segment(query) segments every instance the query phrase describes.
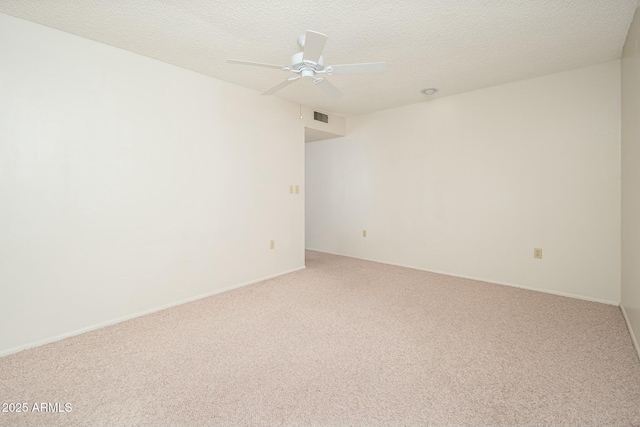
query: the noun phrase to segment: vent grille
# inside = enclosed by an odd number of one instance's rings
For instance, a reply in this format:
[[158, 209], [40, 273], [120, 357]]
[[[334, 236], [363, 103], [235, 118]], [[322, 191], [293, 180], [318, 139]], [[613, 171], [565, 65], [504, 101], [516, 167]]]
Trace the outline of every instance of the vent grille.
[[328, 115], [314, 111], [314, 120], [326, 123], [328, 123]]

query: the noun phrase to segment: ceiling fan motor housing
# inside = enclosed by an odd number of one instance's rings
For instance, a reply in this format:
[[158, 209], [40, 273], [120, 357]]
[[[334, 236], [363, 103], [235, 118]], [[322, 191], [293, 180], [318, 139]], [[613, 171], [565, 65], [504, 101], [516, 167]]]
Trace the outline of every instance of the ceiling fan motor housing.
[[321, 55], [317, 64], [308, 61], [304, 63], [303, 58], [304, 52], [298, 52], [291, 57], [291, 69], [296, 71], [300, 71], [301, 77], [305, 78], [311, 78], [317, 72], [321, 72], [324, 68], [324, 60]]

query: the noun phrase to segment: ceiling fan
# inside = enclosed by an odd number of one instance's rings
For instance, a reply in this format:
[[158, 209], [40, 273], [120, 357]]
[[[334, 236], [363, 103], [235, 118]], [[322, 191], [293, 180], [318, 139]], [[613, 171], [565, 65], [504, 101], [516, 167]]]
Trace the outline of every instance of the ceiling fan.
[[378, 73], [386, 71], [387, 64], [383, 62], [348, 64], [325, 66], [322, 54], [327, 39], [326, 35], [313, 31], [308, 30], [305, 35], [298, 37], [298, 43], [304, 51], [294, 54], [291, 58], [291, 66], [285, 66], [231, 59], [227, 60], [228, 63], [278, 69], [298, 74], [289, 78], [266, 91], [261, 95], [271, 95], [292, 83], [302, 78], [309, 79], [328, 96], [335, 98], [342, 96], [342, 92], [322, 75], [330, 75], [366, 73]]

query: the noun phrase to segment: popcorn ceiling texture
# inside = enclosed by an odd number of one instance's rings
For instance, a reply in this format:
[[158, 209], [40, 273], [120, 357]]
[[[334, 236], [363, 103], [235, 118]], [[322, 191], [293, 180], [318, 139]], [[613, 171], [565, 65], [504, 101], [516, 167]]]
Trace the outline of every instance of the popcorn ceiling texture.
[[226, 58], [288, 65], [290, 56], [299, 50], [295, 39], [309, 29], [325, 33], [329, 38], [325, 48], [325, 64], [388, 61], [389, 71], [383, 75], [333, 76], [330, 80], [346, 94], [339, 101], [328, 98], [308, 81], [298, 82], [281, 91], [278, 96], [322, 110], [348, 116], [422, 101], [426, 98], [419, 91], [426, 87], [439, 87], [439, 97], [618, 59], [638, 1], [634, 0], [359, 0], [290, 1], [286, 0], [196, 0], [43, 0], [37, 1], [3, 0], [0, 4], [0, 12], [26, 19], [263, 92], [291, 75], [282, 71], [226, 64]]
[[301, 426], [552, 425], [571, 426], [640, 425], [640, 365], [619, 307], [309, 251], [307, 255], [307, 269], [9, 356], [0, 359], [0, 398], [6, 402], [71, 402], [72, 413], [0, 413], [0, 425], [23, 426], [87, 425], [147, 426]]

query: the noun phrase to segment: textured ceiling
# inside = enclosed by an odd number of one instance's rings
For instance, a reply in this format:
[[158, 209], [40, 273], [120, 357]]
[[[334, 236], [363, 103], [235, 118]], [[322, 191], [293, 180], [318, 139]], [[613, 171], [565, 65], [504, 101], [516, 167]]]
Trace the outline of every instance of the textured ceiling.
[[324, 51], [325, 65], [360, 62], [388, 61], [388, 70], [385, 74], [332, 76], [330, 80], [345, 93], [337, 100], [327, 97], [308, 81], [296, 82], [277, 94], [283, 98], [325, 111], [349, 116], [427, 100], [419, 91], [427, 87], [439, 87], [438, 97], [618, 59], [638, 0], [316, 0], [312, 1], [264, 0], [1, 0], [0, 12], [26, 19], [263, 92], [291, 75], [279, 70], [226, 64], [228, 58], [288, 65], [290, 56], [299, 50], [295, 39], [309, 28], [329, 36]]

